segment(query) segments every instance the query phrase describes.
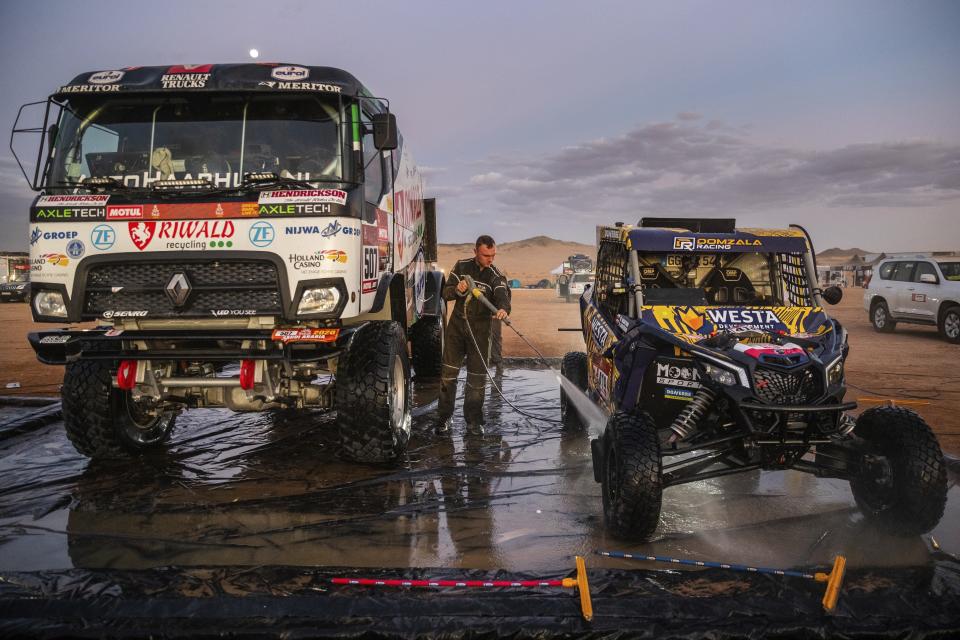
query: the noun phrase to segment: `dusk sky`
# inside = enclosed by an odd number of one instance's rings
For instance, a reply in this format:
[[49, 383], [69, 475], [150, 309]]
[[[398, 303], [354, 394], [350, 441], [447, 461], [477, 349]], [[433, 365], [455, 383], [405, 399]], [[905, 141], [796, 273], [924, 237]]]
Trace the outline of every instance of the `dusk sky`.
[[[793, 221], [807, 226], [818, 249], [857, 246], [870, 251], [960, 250], [960, 1], [702, 2], [349, 2], [65, 2], [8, 0], [0, 4], [0, 121], [9, 133], [20, 104], [42, 99], [81, 72], [130, 66], [249, 61], [249, 49], [260, 49], [259, 60], [340, 67], [354, 74], [376, 94], [389, 98], [405, 138], [424, 172], [427, 194], [437, 196], [441, 242], [466, 242], [485, 232], [502, 242], [538, 235], [593, 243], [595, 225], [620, 220], [634, 223], [642, 216], [735, 216], [740, 226], [784, 226]], [[5, 144], [0, 154], [0, 219], [4, 226], [0, 250], [26, 250], [30, 190]], [[17, 147], [35, 152], [38, 140]]]

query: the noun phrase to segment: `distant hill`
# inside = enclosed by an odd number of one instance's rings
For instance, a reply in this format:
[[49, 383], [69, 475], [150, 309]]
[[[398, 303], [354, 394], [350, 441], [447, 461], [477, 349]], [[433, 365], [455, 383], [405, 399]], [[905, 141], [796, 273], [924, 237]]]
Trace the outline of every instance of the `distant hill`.
[[872, 252], [857, 248], [844, 249], [838, 248], [831, 248], [816, 254], [818, 258], [848, 258], [855, 254], [861, 256]]
[[[512, 279], [519, 279], [523, 285], [534, 284], [545, 278], [553, 280], [556, 276], [550, 276], [550, 271], [561, 264], [568, 256], [580, 253], [595, 258], [597, 248], [593, 245], [558, 240], [545, 236], [536, 236], [528, 239], [498, 244], [495, 264]], [[439, 266], [445, 270], [450, 270], [457, 260], [473, 256], [474, 243], [463, 244], [440, 244], [438, 248]]]

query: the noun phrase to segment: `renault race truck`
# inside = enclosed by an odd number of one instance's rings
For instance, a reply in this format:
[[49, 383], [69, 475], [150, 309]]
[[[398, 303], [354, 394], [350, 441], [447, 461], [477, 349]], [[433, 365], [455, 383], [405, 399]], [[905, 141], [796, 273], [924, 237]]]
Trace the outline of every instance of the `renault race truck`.
[[[818, 288], [812, 242], [803, 229], [737, 229], [733, 219], [645, 219], [634, 226], [617, 224], [598, 228], [597, 282], [580, 299], [585, 352], [567, 353], [561, 371], [609, 416], [601, 436], [591, 441], [595, 480], [601, 484], [605, 524], [617, 537], [644, 540], [653, 534], [659, 521], [664, 488], [758, 469], [789, 470], [848, 480], [854, 497], [865, 515], [896, 534], [917, 535], [935, 527], [944, 513], [947, 490], [946, 466], [937, 438], [923, 419], [909, 409], [891, 406], [869, 408], [855, 418], [849, 413], [857, 404], [846, 399], [845, 359], [848, 353], [847, 331], [822, 305], [839, 303], [843, 290]], [[568, 428], [583, 426], [574, 402], [561, 390], [561, 413]]]
[[93, 458], [122, 457], [163, 445], [179, 413], [187, 408], [223, 406], [239, 412], [276, 408], [335, 409], [343, 455], [361, 461], [385, 461], [403, 453], [410, 434], [410, 360], [418, 376], [439, 374], [442, 338], [441, 274], [431, 268], [435, 246], [425, 246], [425, 236], [436, 238], [432, 213], [426, 216], [420, 175], [384, 99], [376, 98], [353, 76], [339, 69], [288, 64], [211, 64], [130, 68], [83, 73], [45, 101], [43, 129], [14, 128], [14, 133], [37, 131], [42, 139], [31, 186], [40, 193], [30, 212], [31, 307], [35, 321], [57, 323], [95, 322], [96, 329], [37, 332], [28, 337], [41, 362], [66, 365], [62, 394], [65, 429], [76, 450]]

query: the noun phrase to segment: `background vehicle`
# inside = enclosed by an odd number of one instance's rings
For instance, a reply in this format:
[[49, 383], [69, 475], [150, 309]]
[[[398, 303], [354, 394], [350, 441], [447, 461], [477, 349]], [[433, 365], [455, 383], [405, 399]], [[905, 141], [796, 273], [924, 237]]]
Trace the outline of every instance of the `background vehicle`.
[[5, 282], [0, 283], [0, 302], [30, 302], [30, 288], [29, 271], [25, 270], [14, 270]]
[[864, 293], [864, 307], [874, 328], [879, 332], [893, 332], [898, 322], [937, 326], [942, 336], [949, 342], [960, 343], [960, 258], [932, 259], [919, 256], [914, 258], [888, 258], [876, 266]]
[[565, 298], [567, 302], [571, 302], [583, 293], [585, 285], [593, 281], [593, 262], [590, 257], [582, 254], [575, 254], [570, 256], [561, 264], [556, 286], [557, 297]]
[[385, 100], [374, 97], [355, 77], [339, 69], [293, 65], [237, 64], [130, 68], [82, 74], [47, 99], [39, 163], [30, 186], [41, 192], [30, 212], [34, 319], [40, 322], [102, 321], [98, 330], [31, 333], [30, 340], [42, 363], [67, 364], [62, 393], [64, 418], [69, 437], [79, 451], [96, 459], [123, 456], [163, 445], [179, 412], [191, 407], [225, 406], [239, 412], [279, 407], [337, 409], [342, 454], [361, 461], [386, 461], [403, 453], [410, 433], [410, 361], [419, 376], [439, 374], [442, 339], [441, 274], [428, 266], [435, 258], [434, 215], [423, 199], [422, 181]]
[[[946, 499], [946, 471], [941, 450], [929, 426], [915, 412], [891, 407], [869, 409], [855, 419], [844, 412], [857, 406], [845, 400], [844, 361], [848, 350], [846, 330], [823, 311], [821, 299], [836, 304], [843, 295], [839, 288], [817, 289], [812, 244], [800, 227], [783, 230], [736, 229], [734, 220], [688, 219], [647, 219], [635, 227], [621, 225], [598, 228], [597, 281], [580, 299], [586, 351], [566, 354], [562, 368], [564, 375], [610, 416], [602, 435], [592, 441], [595, 480], [601, 483], [605, 522], [617, 537], [647, 539], [658, 525], [663, 488], [755, 469], [790, 469], [849, 480], [855, 498], [864, 513], [897, 533], [916, 534], [930, 530], [942, 516]], [[582, 424], [567, 393], [560, 392], [564, 423], [571, 428]]]

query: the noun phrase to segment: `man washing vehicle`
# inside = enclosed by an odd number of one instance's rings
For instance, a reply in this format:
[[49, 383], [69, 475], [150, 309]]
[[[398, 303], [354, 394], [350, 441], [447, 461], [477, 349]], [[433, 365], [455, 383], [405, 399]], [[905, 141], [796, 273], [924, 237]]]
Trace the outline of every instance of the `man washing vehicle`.
[[[454, 411], [458, 373], [465, 357], [467, 364], [467, 375], [464, 405], [464, 413], [468, 434], [479, 435], [483, 433], [483, 405], [486, 377], [486, 368], [489, 361], [492, 317], [502, 321], [508, 317], [509, 299], [506, 278], [493, 264], [496, 253], [495, 242], [491, 236], [483, 235], [476, 240], [474, 257], [458, 261], [448, 276], [442, 292], [443, 299], [456, 302], [446, 325], [437, 430], [442, 433], [447, 430]], [[472, 294], [471, 285], [498, 309], [495, 315]]]

